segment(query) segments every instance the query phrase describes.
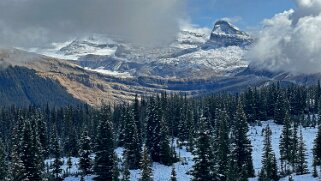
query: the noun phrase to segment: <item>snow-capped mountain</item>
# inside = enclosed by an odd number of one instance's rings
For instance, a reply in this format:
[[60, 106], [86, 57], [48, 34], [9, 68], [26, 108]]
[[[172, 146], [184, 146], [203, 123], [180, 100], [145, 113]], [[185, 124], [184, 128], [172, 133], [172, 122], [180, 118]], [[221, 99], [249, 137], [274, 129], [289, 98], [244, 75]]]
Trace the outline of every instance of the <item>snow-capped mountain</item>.
[[220, 47], [237, 46], [242, 47], [250, 45], [253, 41], [253, 39], [246, 33], [239, 30], [238, 28], [226, 21], [221, 20], [216, 22], [212, 32], [208, 43], [209, 45], [213, 45], [216, 47]]
[[226, 21], [221, 20], [216, 22], [212, 32], [207, 28], [202, 28], [190, 26], [182, 28], [178, 34], [176, 40], [166, 47], [147, 47], [127, 42], [118, 37], [93, 36], [89, 38], [78, 39], [51, 50], [41, 50], [39, 53], [60, 58], [77, 60], [81, 66], [94, 70], [100, 70], [104, 69], [110, 72], [115, 72], [115, 76], [122, 72], [134, 76], [151, 76], [169, 78], [208, 78], [229, 75], [248, 65], [244, 58], [246, 47], [251, 44], [252, 38], [248, 35]]

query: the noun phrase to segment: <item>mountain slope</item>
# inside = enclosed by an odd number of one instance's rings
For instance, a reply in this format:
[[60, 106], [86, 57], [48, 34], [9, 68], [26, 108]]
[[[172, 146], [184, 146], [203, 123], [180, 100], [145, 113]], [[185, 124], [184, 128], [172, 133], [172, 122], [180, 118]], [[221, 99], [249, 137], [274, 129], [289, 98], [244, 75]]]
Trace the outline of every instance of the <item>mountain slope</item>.
[[0, 69], [0, 101], [2, 105], [13, 105], [22, 106], [26, 107], [30, 105], [44, 105], [48, 103], [51, 107], [52, 106], [58, 107], [68, 105], [78, 105], [82, 102], [74, 98], [57, 82], [47, 78], [44, 78], [36, 74], [36, 71], [21, 67], [11, 67], [11, 66], [4, 69]]

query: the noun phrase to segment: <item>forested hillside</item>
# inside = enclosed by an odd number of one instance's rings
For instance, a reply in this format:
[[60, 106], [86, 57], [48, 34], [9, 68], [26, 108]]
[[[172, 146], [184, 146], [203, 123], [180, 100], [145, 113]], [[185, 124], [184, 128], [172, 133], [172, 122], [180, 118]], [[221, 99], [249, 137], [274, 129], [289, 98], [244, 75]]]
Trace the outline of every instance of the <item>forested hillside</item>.
[[[60, 108], [40, 107], [27, 107], [23, 109], [15, 107], [3, 107], [0, 111], [0, 134], [1, 138], [0, 159], [0, 180], [62, 180], [68, 178], [93, 180], [133, 180], [131, 174], [139, 172], [135, 180], [159, 180], [152, 174], [157, 174], [158, 170], [152, 170], [151, 163], [167, 166], [171, 166], [177, 163], [184, 165], [191, 164], [187, 173], [178, 173], [189, 175], [190, 180], [217, 180], [221, 181], [246, 180], [254, 177], [261, 181], [276, 180], [289, 175], [305, 175], [309, 173], [316, 178], [320, 174], [321, 154], [321, 122], [318, 115], [321, 110], [321, 89], [320, 85], [308, 87], [294, 85], [283, 89], [277, 83], [260, 89], [251, 88], [239, 95], [223, 93], [200, 98], [188, 98], [184, 96], [162, 94], [155, 97], [136, 97], [134, 104], [110, 105], [105, 105], [98, 109], [85, 106], [68, 106]], [[250, 137], [249, 132], [262, 124], [266, 126], [261, 129], [263, 135], [261, 155], [253, 154], [253, 141], [255, 137]], [[302, 129], [309, 127], [319, 127], [318, 133], [314, 136], [315, 142], [312, 150], [308, 150], [303, 139]], [[268, 124], [272, 121], [282, 129], [280, 135], [278, 148], [279, 153], [275, 152], [272, 138], [275, 126]], [[184, 150], [193, 154], [191, 161], [185, 160], [178, 150]], [[261, 166], [257, 174], [253, 161], [262, 156]], [[182, 180], [173, 166], [170, 180]], [[307, 152], [313, 152], [313, 165], [308, 165], [307, 158]], [[76, 163], [77, 169], [73, 169]]]
[[61, 85], [53, 80], [46, 78], [41, 77], [37, 75], [36, 71], [28, 69], [23, 67], [16, 67], [0, 68], [0, 103], [3, 105], [16, 105], [21, 107], [25, 107], [30, 105], [34, 105], [41, 106], [48, 104], [47, 103], [51, 106], [59, 106], [74, 105], [81, 104], [81, 102], [68, 93]]

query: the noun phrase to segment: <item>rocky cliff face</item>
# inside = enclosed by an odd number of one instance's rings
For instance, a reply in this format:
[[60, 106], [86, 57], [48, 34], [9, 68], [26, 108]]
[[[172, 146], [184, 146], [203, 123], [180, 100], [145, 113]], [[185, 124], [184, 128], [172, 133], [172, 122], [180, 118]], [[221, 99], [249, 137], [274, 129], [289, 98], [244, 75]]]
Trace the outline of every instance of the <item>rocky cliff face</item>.
[[216, 22], [214, 27], [211, 33], [210, 40], [209, 38], [208, 44], [213, 46], [217, 48], [221, 47], [236, 46], [241, 47], [245, 47], [249, 45], [253, 42], [253, 40], [248, 34], [244, 32], [239, 30], [239, 29], [228, 22], [226, 21], [221, 20]]

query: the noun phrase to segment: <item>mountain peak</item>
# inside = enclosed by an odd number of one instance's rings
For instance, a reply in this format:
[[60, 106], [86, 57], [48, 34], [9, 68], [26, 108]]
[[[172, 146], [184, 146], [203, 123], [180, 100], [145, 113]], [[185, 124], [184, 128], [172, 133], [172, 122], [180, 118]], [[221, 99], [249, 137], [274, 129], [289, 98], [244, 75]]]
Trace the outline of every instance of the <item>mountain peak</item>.
[[215, 47], [221, 47], [236, 46], [240, 46], [242, 47], [251, 44], [252, 40], [252, 38], [246, 33], [242, 31], [238, 28], [227, 21], [225, 20], [220, 20], [215, 23], [213, 30], [212, 30], [209, 42], [211, 42], [212, 45], [213, 43]]
[[238, 28], [227, 21], [223, 20], [220, 20], [216, 22], [212, 31], [212, 34], [229, 35], [245, 35], [247, 34], [239, 30], [239, 28]]

